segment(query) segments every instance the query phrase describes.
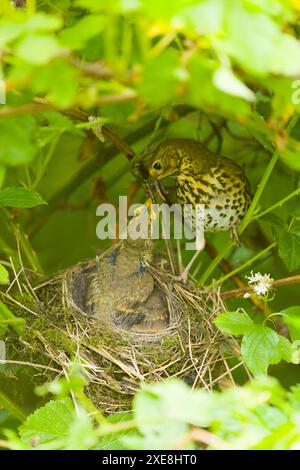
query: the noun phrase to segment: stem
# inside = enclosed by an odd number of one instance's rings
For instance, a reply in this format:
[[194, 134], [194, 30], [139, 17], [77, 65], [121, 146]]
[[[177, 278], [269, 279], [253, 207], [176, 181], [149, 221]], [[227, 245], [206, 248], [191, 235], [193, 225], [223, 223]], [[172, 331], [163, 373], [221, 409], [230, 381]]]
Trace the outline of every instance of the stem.
[[298, 188], [287, 196], [271, 206], [267, 209], [253, 216], [253, 220], [256, 220], [262, 217], [268, 213], [272, 211], [276, 208], [286, 203], [286, 202], [299, 194], [300, 194], [300, 188]]
[[152, 58], [157, 56], [163, 52], [170, 44], [175, 38], [175, 33], [173, 32], [171, 32], [162, 37], [162, 39], [158, 41], [155, 45], [149, 52], [149, 56]]
[[234, 275], [243, 270], [249, 266], [255, 261], [265, 254], [266, 253], [274, 248], [277, 244], [275, 241], [257, 254], [250, 258], [242, 264], [227, 274], [224, 275], [213, 284], [217, 285], [223, 282]]
[[20, 246], [25, 254], [31, 266], [34, 271], [40, 274], [43, 274], [43, 269], [40, 263], [36, 253], [33, 248], [29, 240], [28, 235], [24, 233], [20, 229], [18, 225], [16, 228], [15, 226], [15, 234], [18, 239], [19, 239], [20, 245]]
[[0, 319], [0, 326], [3, 325], [12, 325], [23, 326], [25, 324], [25, 320], [21, 318], [15, 318], [13, 319]]
[[[96, 430], [97, 436], [99, 437], [103, 437], [110, 434], [117, 433], [121, 431], [138, 428], [138, 424], [135, 420], [132, 420], [128, 421], [123, 421], [118, 423], [106, 424]], [[150, 423], [155, 422], [157, 421], [155, 420], [149, 420]], [[159, 423], [161, 422], [160, 418], [157, 422]]]
[[38, 185], [44, 174], [53, 155], [56, 148], [58, 142], [62, 134], [63, 133], [59, 132], [52, 141], [49, 146], [48, 151], [45, 158], [40, 167], [37, 173], [35, 180], [33, 184], [33, 189], [35, 189]]
[[6, 266], [10, 268], [11, 268], [11, 263], [7, 261], [3, 260], [0, 260], [0, 264], [4, 266]]
[[241, 234], [249, 224], [251, 222], [253, 214], [259, 202], [261, 196], [264, 190], [274, 168], [277, 162], [279, 157], [279, 153], [278, 149], [276, 149], [268, 165], [260, 183], [259, 184], [256, 192], [253, 198], [245, 217], [242, 222], [239, 228], [239, 234]]
[[92, 414], [94, 418], [100, 426], [105, 425], [108, 423], [107, 419], [104, 417], [100, 410], [96, 408], [96, 407], [88, 397], [87, 397], [83, 391], [77, 391], [76, 394], [77, 397], [81, 402], [88, 412]]
[[[261, 196], [267, 184], [273, 170], [278, 160], [279, 156], [279, 151], [280, 150], [276, 149], [273, 154], [271, 159], [266, 169], [261, 181], [258, 186], [257, 190], [254, 196], [247, 212], [242, 222], [239, 227], [238, 232], [240, 236], [249, 224], [253, 221], [255, 217], [253, 215], [258, 204]], [[204, 284], [209, 277], [213, 272], [220, 262], [226, 255], [233, 246], [233, 243], [230, 239], [219, 254], [208, 267], [204, 272], [199, 280], [199, 284]], [[291, 119], [289, 123], [286, 128], [287, 132], [291, 130], [297, 122], [298, 118], [297, 112]]]
[[11, 107], [9, 106], [5, 107], [1, 107], [0, 112], [0, 118], [2, 117], [4, 118], [8, 116], [14, 116], [30, 114], [34, 114], [49, 110], [51, 106], [44, 104], [28, 103], [30, 104], [21, 105], [17, 107]]
[[2, 408], [6, 410], [12, 416], [16, 417], [19, 421], [23, 422], [25, 420], [27, 416], [19, 406], [7, 396], [4, 392], [0, 390], [0, 403]]
[[233, 243], [230, 239], [225, 245], [223, 249], [217, 256], [210, 264], [199, 279], [198, 284], [204, 284], [209, 277], [214, 271], [215, 269], [222, 260], [227, 254], [233, 246]]
[[[222, 300], [224, 300], [238, 297], [242, 296], [246, 293], [253, 293], [253, 289], [249, 286], [244, 288], [239, 289], [235, 289], [223, 292], [222, 291], [220, 295]], [[272, 283], [272, 288], [280, 287], [288, 285], [299, 284], [300, 282], [300, 275], [296, 275], [290, 277], [277, 280]]]
[[36, 272], [42, 274], [43, 270], [38, 258], [29, 240], [27, 235], [22, 231], [17, 223], [13, 221], [9, 212], [6, 208], [2, 208], [3, 213], [5, 217], [5, 223], [8, 229], [16, 238], [19, 242], [22, 249], [26, 257], [29, 262], [32, 269]]

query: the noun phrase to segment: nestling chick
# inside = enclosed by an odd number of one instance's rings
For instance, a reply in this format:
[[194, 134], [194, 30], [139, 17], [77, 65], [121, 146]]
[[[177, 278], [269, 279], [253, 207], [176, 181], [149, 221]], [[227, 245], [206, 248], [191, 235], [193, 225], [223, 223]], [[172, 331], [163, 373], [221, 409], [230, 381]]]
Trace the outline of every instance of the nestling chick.
[[103, 323], [138, 333], [156, 333], [162, 330], [168, 323], [168, 308], [163, 294], [155, 284], [149, 269], [149, 262], [151, 258], [152, 243], [151, 239], [132, 239], [128, 238], [120, 242], [107, 256], [100, 258], [94, 275], [90, 284], [87, 297], [91, 313]]

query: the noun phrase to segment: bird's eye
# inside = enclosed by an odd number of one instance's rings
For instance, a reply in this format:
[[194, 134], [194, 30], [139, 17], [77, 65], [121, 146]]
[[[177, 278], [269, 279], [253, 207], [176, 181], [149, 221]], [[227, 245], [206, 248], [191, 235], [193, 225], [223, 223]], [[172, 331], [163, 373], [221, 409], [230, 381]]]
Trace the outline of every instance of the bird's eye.
[[153, 163], [152, 167], [154, 168], [152, 169], [159, 170], [162, 168], [160, 163], [159, 162], [154, 162], [156, 163]]

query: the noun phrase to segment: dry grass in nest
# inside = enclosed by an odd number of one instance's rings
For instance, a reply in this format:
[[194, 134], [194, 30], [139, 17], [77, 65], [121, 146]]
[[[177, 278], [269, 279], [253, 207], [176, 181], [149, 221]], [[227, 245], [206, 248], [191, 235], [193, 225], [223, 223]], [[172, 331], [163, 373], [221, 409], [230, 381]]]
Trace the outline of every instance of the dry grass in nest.
[[170, 313], [170, 326], [157, 335], [145, 335], [106, 328], [98, 321], [86, 315], [73, 305], [67, 289], [67, 279], [77, 271], [92, 265], [95, 261], [86, 263], [82, 263], [33, 289], [27, 286], [25, 295], [21, 283], [21, 275], [18, 279], [18, 284], [24, 294], [14, 297], [9, 293], [3, 295], [5, 301], [16, 315], [26, 318], [26, 328], [17, 345], [15, 338], [8, 344], [8, 364], [10, 359], [37, 368], [39, 372], [37, 383], [58, 377], [66, 373], [72, 358], [79, 357], [88, 382], [87, 390], [96, 405], [108, 412], [129, 408], [132, 396], [141, 384], [173, 377], [181, 378], [194, 388], [199, 387], [210, 390], [225, 380], [234, 384], [232, 370], [244, 365], [242, 361], [230, 366], [228, 360], [234, 356], [234, 341], [221, 333], [215, 326], [213, 322], [218, 313], [226, 310], [220, 297], [218, 289], [196, 288], [193, 284], [183, 285], [175, 281], [171, 275], [156, 267], [151, 267], [151, 272], [157, 284], [165, 293]]

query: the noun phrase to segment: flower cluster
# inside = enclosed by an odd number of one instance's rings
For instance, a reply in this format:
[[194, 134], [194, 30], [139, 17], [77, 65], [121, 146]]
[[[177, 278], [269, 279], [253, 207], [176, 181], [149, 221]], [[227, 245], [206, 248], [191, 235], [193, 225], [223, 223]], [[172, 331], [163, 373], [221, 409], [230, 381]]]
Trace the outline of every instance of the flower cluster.
[[[259, 272], [255, 273], [254, 274], [252, 270], [250, 276], [246, 276], [246, 279], [248, 279], [248, 283], [252, 286], [255, 294], [258, 295], [262, 296], [266, 295], [271, 288], [274, 280], [270, 276], [270, 274], [262, 274]], [[244, 295], [244, 297], [248, 297], [251, 295], [248, 293]]]

